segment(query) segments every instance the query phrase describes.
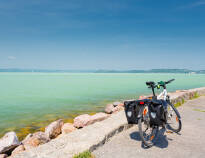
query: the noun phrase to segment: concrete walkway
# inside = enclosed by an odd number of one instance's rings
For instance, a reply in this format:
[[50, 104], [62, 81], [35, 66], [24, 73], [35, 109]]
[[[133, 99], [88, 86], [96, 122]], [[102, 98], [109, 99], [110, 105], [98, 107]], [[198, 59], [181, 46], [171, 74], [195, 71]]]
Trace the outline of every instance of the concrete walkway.
[[180, 107], [178, 109], [182, 117], [182, 130], [179, 135], [174, 133], [170, 134], [166, 133], [159, 136], [159, 140], [156, 145], [151, 148], [147, 149], [143, 148], [139, 135], [137, 125], [111, 138], [109, 142], [108, 142], [103, 146], [94, 151], [93, 154], [98, 158], [133, 158], [137, 157], [150, 158], [160, 158], [164, 157], [169, 158], [180, 157], [178, 158], [185, 157], [189, 157], [198, 158], [205, 157], [205, 95], [197, 99], [191, 100]]

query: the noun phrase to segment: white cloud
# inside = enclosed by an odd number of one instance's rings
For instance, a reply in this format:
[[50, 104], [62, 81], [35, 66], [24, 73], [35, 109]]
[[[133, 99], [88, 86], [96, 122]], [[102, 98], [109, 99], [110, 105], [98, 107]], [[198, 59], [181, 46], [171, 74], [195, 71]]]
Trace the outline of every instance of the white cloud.
[[199, 1], [195, 3], [194, 2], [191, 6], [190, 4], [190, 7], [195, 7], [203, 5], [205, 5], [205, 1]]
[[8, 56], [8, 59], [11, 60], [15, 60], [17, 58], [14, 56]]
[[198, 7], [204, 5], [205, 5], [205, 1], [203, 0], [199, 1], [198, 1], [194, 3], [180, 7], [181, 9], [185, 9]]

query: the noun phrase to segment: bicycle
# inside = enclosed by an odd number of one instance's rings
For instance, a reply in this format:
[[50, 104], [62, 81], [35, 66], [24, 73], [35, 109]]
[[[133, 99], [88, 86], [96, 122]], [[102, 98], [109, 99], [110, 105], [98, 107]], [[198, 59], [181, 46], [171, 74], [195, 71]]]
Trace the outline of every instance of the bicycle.
[[[138, 113], [137, 120], [139, 131], [140, 136], [145, 146], [150, 147], [154, 145], [157, 139], [158, 132], [160, 127], [164, 128], [165, 130], [169, 130], [174, 132], [177, 133], [181, 131], [182, 126], [181, 117], [178, 111], [171, 102], [166, 87], [166, 85], [170, 83], [176, 79], [173, 79], [166, 82], [161, 81], [157, 83], [156, 85], [154, 81], [146, 82], [147, 87], [152, 89], [153, 96], [149, 99], [139, 100], [138, 103]], [[155, 93], [155, 88], [156, 88], [160, 89], [162, 86], [163, 90], [157, 97]]]

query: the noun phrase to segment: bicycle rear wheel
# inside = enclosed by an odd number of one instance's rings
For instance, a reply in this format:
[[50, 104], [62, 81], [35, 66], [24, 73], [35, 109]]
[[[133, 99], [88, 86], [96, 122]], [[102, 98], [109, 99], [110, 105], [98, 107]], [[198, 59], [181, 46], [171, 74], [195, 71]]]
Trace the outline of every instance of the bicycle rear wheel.
[[156, 125], [156, 127], [150, 127], [150, 120], [148, 111], [148, 107], [146, 105], [145, 107], [141, 107], [140, 111], [141, 115], [140, 120], [139, 118], [138, 123], [139, 133], [143, 143], [144, 143], [145, 146], [150, 147], [154, 145], [156, 141], [157, 137], [157, 136], [159, 129]]

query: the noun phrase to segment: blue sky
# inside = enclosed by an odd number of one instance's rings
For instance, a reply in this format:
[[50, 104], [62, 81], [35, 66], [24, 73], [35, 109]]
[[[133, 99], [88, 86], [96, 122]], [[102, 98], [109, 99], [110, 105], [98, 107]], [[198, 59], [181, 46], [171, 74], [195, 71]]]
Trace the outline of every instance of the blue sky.
[[0, 0], [0, 68], [30, 68], [53, 69], [138, 69], [170, 68], [205, 69], [205, 0]]

